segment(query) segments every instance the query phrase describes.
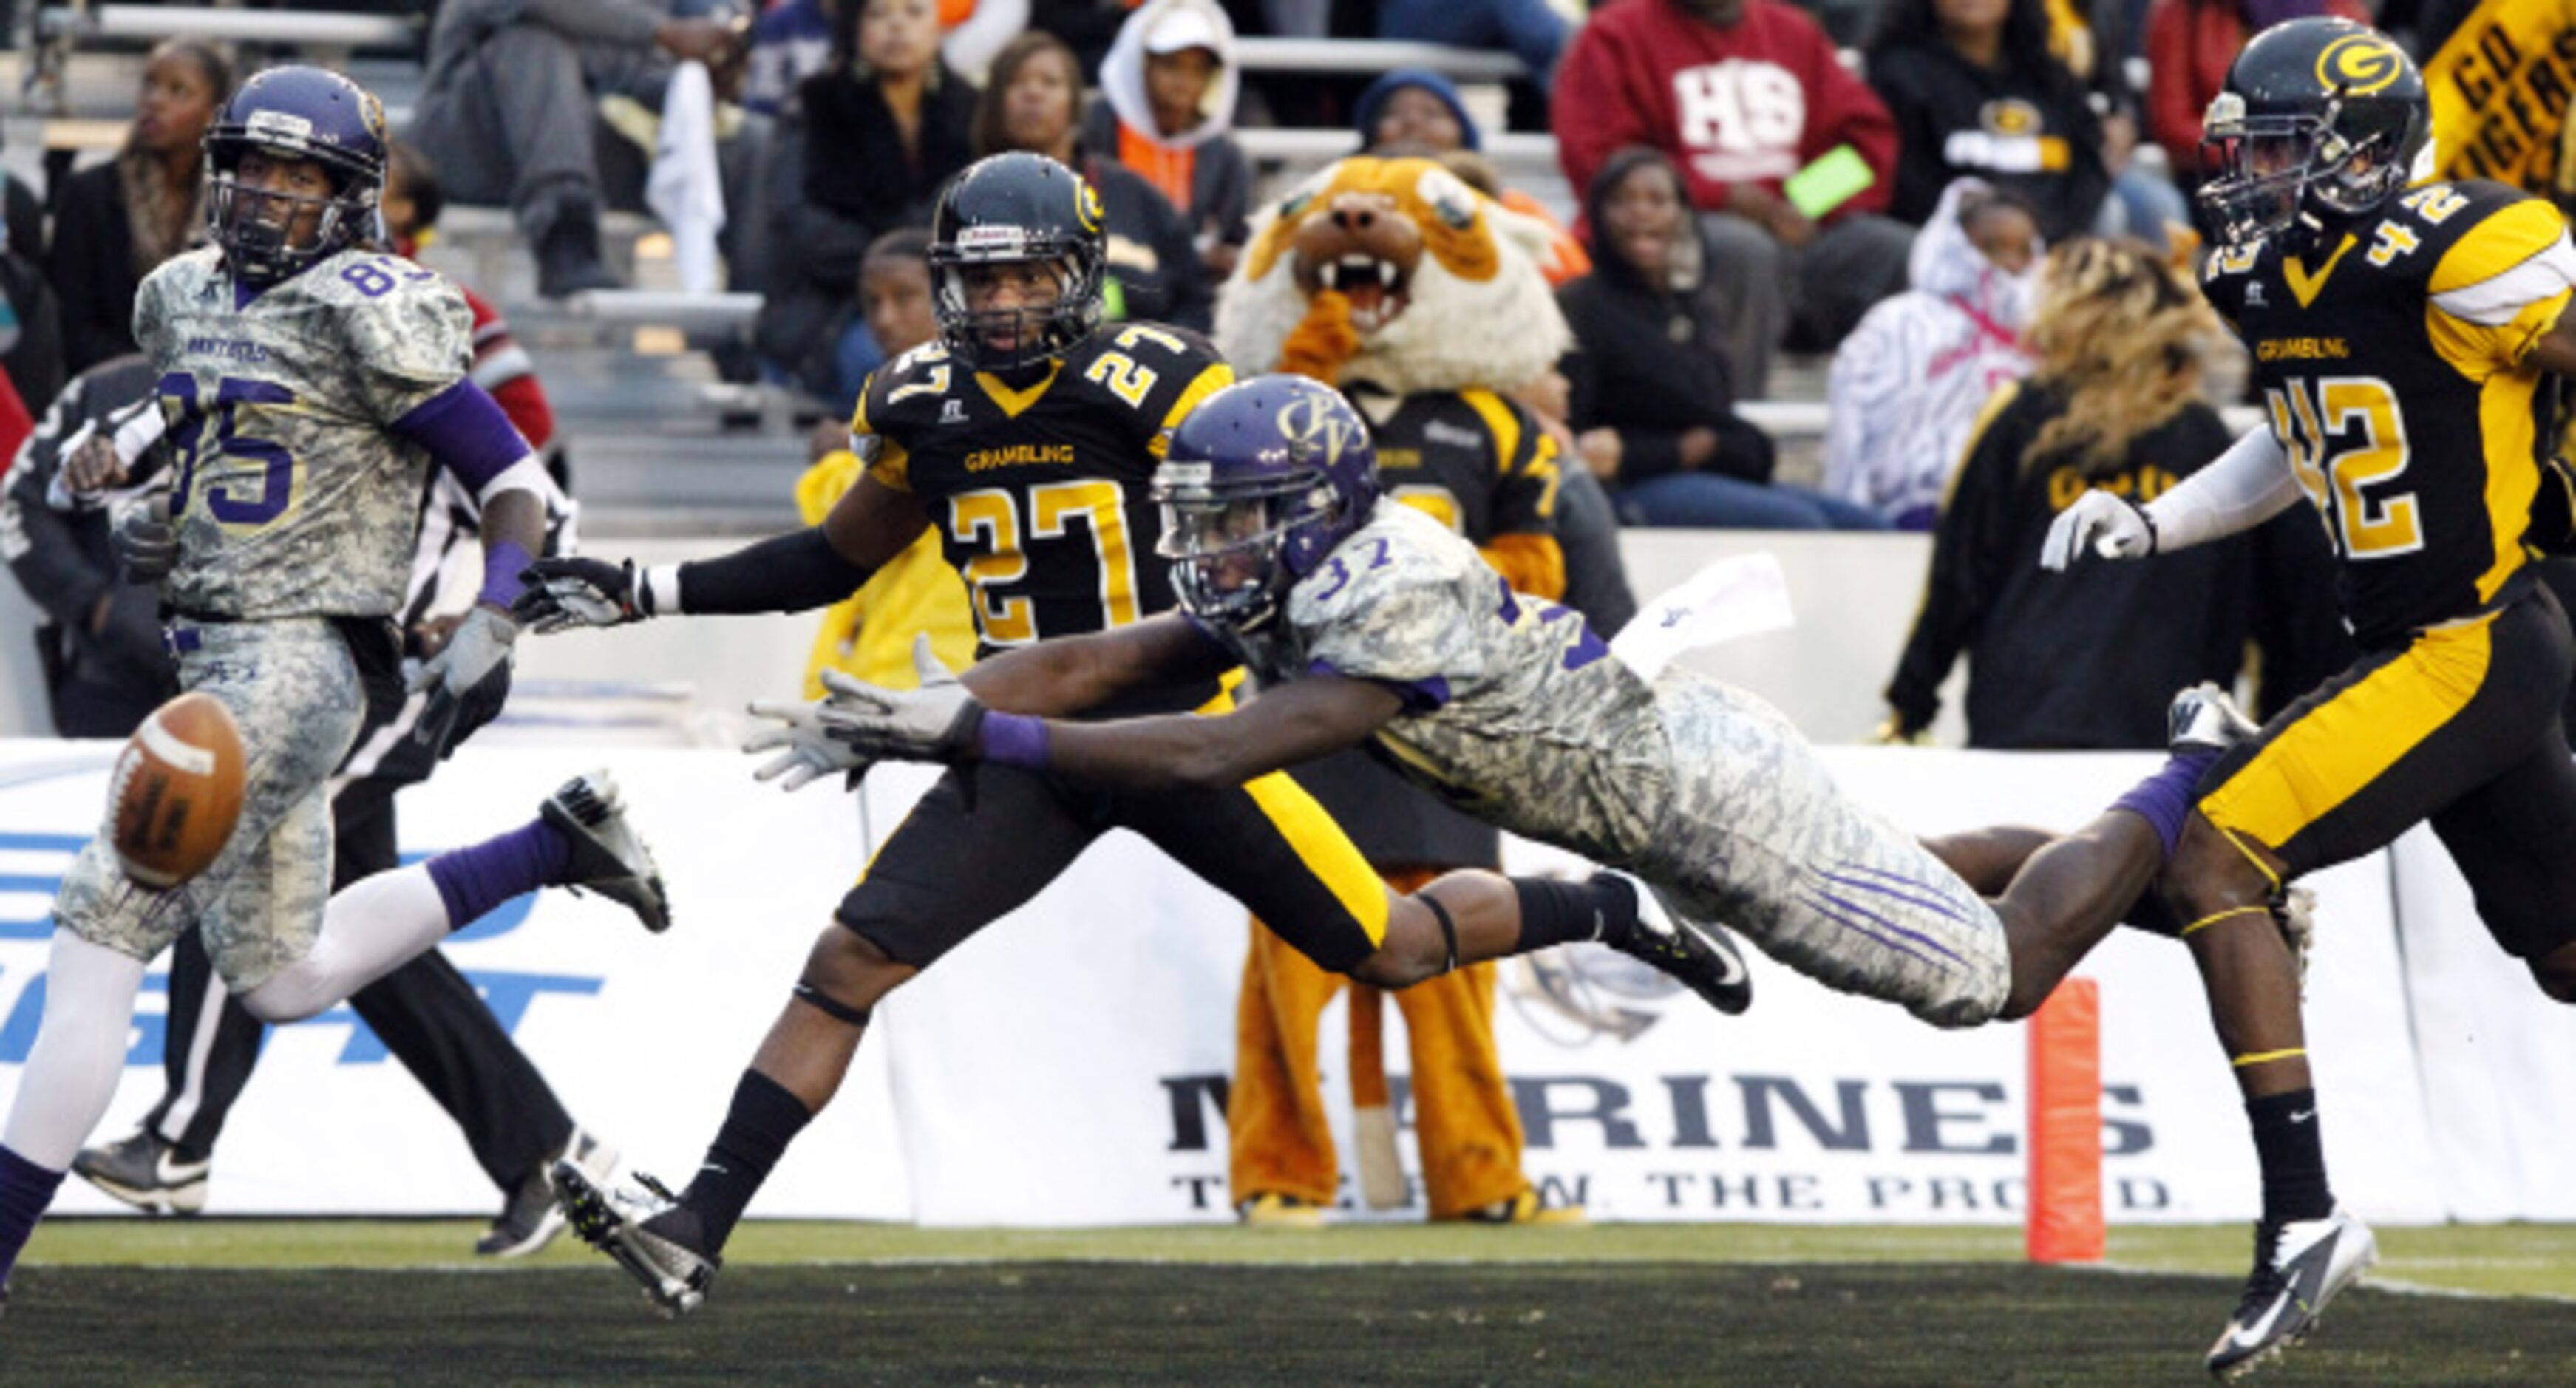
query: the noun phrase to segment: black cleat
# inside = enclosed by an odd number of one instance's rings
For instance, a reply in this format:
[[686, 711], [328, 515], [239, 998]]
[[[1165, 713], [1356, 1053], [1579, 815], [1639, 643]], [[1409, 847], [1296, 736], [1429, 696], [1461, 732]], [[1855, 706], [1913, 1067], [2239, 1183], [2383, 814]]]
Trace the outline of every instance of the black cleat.
[[2224, 1381], [2239, 1378], [2306, 1338], [2315, 1328], [2327, 1303], [2377, 1260], [2375, 1238], [2366, 1226], [2339, 1208], [2322, 1219], [2258, 1225], [2255, 1263], [2232, 1319], [2207, 1354], [2210, 1374]]
[[614, 781], [603, 771], [576, 777], [554, 792], [541, 807], [542, 818], [572, 841], [572, 857], [563, 885], [578, 893], [587, 888], [630, 908], [649, 931], [660, 933], [670, 927], [667, 893], [650, 851], [623, 818], [623, 809]]
[[676, 1319], [701, 1305], [722, 1258], [702, 1249], [697, 1217], [653, 1177], [638, 1173], [643, 1191], [606, 1190], [593, 1183], [586, 1172], [570, 1161], [558, 1161], [552, 1168], [557, 1200], [573, 1232], [620, 1264], [637, 1281], [662, 1317]]
[[1647, 963], [1680, 982], [1724, 1014], [1737, 1015], [1748, 1009], [1752, 994], [1751, 979], [1742, 950], [1730, 932], [1716, 923], [1693, 919], [1659, 889], [1632, 874], [1618, 874], [1634, 888], [1638, 905], [1637, 926], [1612, 948]]
[[147, 1130], [139, 1130], [126, 1139], [81, 1150], [72, 1163], [72, 1171], [112, 1197], [150, 1214], [194, 1215], [202, 1210], [207, 1200], [212, 1157], [183, 1162], [176, 1144]]

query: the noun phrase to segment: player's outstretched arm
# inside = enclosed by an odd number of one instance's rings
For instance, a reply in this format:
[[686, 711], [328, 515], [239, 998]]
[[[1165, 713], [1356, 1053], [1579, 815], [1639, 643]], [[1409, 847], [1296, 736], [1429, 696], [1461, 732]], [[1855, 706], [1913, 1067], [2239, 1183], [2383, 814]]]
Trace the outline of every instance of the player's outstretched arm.
[[765, 539], [720, 557], [641, 569], [632, 562], [573, 557], [539, 560], [526, 570], [527, 589], [513, 613], [541, 634], [582, 626], [616, 626], [657, 616], [796, 612], [824, 607], [851, 595], [927, 527], [927, 517], [908, 496], [863, 475], [821, 524]]
[[2205, 468], [2146, 504], [2098, 488], [2087, 492], [2057, 517], [2043, 543], [2041, 562], [2044, 568], [2062, 571], [2088, 552], [2102, 559], [2136, 559], [2197, 545], [2253, 528], [2296, 503], [2302, 493], [2285, 454], [2267, 427], [2257, 425]]
[[[924, 640], [915, 647], [922, 688], [902, 691], [877, 688], [827, 670], [824, 682], [834, 693], [812, 711], [821, 734], [859, 760], [893, 759], [965, 764], [982, 761], [1061, 773], [1103, 784], [1149, 789], [1231, 787], [1280, 768], [1357, 745], [1403, 709], [1399, 694], [1372, 682], [1333, 675], [1313, 676], [1270, 689], [1241, 710], [1222, 716], [1175, 715], [1093, 723], [1069, 722], [991, 710], [939, 663]], [[789, 720], [804, 706], [755, 704], [753, 712]], [[1037, 670], [1041, 645], [1006, 657], [1028, 670]], [[1100, 646], [1102, 636], [1062, 642]]]

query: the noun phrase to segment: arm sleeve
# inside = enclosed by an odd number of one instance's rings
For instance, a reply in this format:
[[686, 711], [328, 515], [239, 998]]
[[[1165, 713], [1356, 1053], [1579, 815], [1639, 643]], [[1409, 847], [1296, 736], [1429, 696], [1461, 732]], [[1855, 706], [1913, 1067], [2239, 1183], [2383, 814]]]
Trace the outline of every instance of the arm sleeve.
[[1900, 148], [1898, 127], [1887, 106], [1867, 84], [1842, 66], [1832, 42], [1818, 28], [1815, 42], [1822, 55], [1815, 68], [1818, 91], [1811, 96], [1811, 105], [1832, 114], [1828, 121], [1811, 123], [1801, 149], [1801, 161], [1810, 162], [1842, 144], [1849, 144], [1866, 160], [1876, 175], [1871, 184], [1825, 215], [1824, 221], [1831, 222], [1859, 212], [1887, 212], [1894, 196]]
[[1559, 161], [1574, 196], [1579, 200], [1608, 156], [1626, 145], [1659, 143], [1630, 94], [1622, 73], [1623, 57], [1616, 42], [1596, 24], [1577, 29], [1560, 64], [1552, 96]]
[[2302, 493], [2284, 452], [2267, 426], [2258, 426], [2244, 434], [2216, 460], [2146, 505], [2145, 511], [2156, 527], [2156, 552], [2179, 550], [2255, 527], [2298, 502]]
[[2012, 501], [2027, 433], [2001, 417], [2018, 391], [2009, 385], [1989, 404], [1935, 525], [1932, 554], [1922, 601], [1886, 696], [1908, 735], [1930, 725], [1940, 709], [1939, 689], [1958, 657], [1975, 636], [2012, 556]]
[[391, 423], [392, 431], [425, 447], [443, 470], [456, 477], [470, 493], [480, 496], [485, 487], [533, 452], [491, 395], [468, 380], [460, 380]]

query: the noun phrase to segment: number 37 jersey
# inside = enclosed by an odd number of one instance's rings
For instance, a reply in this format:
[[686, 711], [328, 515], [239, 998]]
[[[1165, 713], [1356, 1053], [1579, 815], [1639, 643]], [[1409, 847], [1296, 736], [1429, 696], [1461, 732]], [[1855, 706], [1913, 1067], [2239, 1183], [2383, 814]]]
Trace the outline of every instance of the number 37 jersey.
[[181, 550], [163, 596], [182, 611], [254, 619], [315, 615], [387, 616], [400, 610], [410, 580], [420, 507], [431, 462], [427, 450], [392, 431], [395, 422], [466, 376], [471, 360], [471, 315], [459, 292], [435, 273], [393, 256], [350, 250], [248, 297], [210, 247], [173, 258], [145, 280], [137, 296], [137, 341], [158, 372]]
[[2215, 252], [2204, 267], [2204, 292], [2250, 350], [2270, 425], [2341, 559], [2344, 612], [2364, 647], [2386, 646], [2414, 630], [2471, 615], [2492, 604], [2526, 564], [2525, 535], [2545, 456], [2555, 446], [2554, 395], [2526, 355], [2568, 307], [2576, 270], [2564, 220], [2551, 204], [2488, 181], [2424, 184], [2302, 255], [2286, 255], [2271, 241]]
[[852, 423], [852, 434], [876, 481], [914, 496], [939, 533], [945, 556], [967, 584], [984, 651], [1124, 625], [1174, 605], [1167, 562], [1154, 553], [1161, 518], [1148, 489], [1171, 427], [1203, 398], [1232, 381], [1232, 371], [1205, 339], [1187, 331], [1146, 322], [1101, 327], [1047, 366], [1045, 375], [1017, 387], [956, 362], [935, 342], [905, 353], [872, 375]]

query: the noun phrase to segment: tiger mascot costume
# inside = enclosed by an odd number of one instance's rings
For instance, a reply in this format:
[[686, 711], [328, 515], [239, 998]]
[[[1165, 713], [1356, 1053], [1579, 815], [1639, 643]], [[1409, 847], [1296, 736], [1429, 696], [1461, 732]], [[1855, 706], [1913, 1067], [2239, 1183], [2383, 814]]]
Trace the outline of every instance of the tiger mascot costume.
[[[1551, 371], [1571, 339], [1541, 270], [1547, 227], [1485, 199], [1433, 160], [1353, 157], [1325, 169], [1256, 217], [1251, 241], [1219, 300], [1215, 339], [1241, 374], [1288, 370], [1339, 386], [1372, 424], [1386, 494], [1422, 508], [1470, 539], [1519, 592], [1551, 600], [1563, 594], [1566, 567], [1553, 529], [1558, 449], [1536, 418], [1500, 393]], [[1317, 968], [1255, 920], [1238, 1009], [1238, 1057], [1229, 1103], [1231, 1197], [1247, 1224], [1295, 1227], [1318, 1225], [1339, 1194], [1336, 1150], [1318, 1079], [1318, 1017], [1344, 978]], [[1514, 1224], [1579, 1220], [1580, 1210], [1548, 1207], [1521, 1170], [1523, 1134], [1492, 1036], [1496, 966], [1478, 963], [1396, 994], [1410, 1039], [1412, 1093], [1430, 1218]], [[1397, 892], [1409, 892], [1451, 867], [1499, 865], [1499, 837], [1354, 751], [1297, 770], [1296, 777], [1330, 810]], [[1374, 1207], [1410, 1203], [1395, 1157], [1395, 1127], [1383, 1055], [1382, 992], [1351, 983], [1350, 1046], [1362, 1189]]]

